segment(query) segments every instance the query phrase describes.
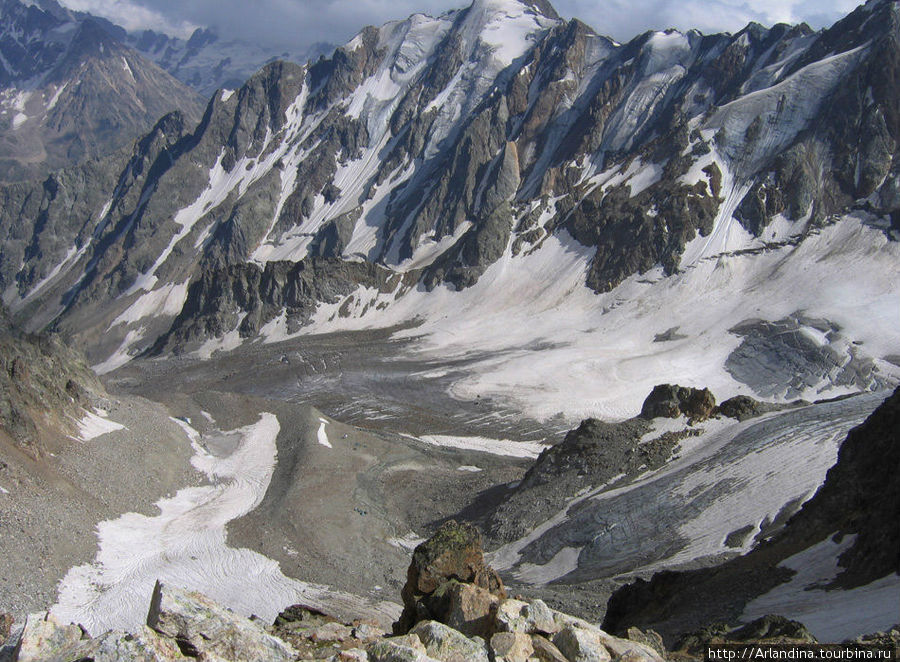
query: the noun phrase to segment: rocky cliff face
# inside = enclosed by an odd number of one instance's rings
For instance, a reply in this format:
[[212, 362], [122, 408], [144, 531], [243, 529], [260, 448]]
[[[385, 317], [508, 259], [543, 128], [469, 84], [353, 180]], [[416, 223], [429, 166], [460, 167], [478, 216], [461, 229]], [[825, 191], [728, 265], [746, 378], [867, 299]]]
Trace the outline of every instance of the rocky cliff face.
[[[748, 27], [734, 35], [664, 32], [644, 34], [623, 45], [602, 37], [578, 21], [563, 22], [548, 4], [503, 0], [478, 0], [468, 8], [433, 18], [419, 15], [378, 28], [367, 28], [328, 58], [306, 66], [272, 62], [238, 90], [213, 97], [199, 127], [176, 117], [164, 118], [136, 147], [127, 164], [122, 157], [61, 174], [38, 185], [6, 189], [0, 228], [6, 228], [0, 287], [15, 314], [29, 313], [39, 327], [55, 318], [62, 329], [88, 339], [91, 357], [110, 366], [152, 346], [189, 302], [189, 285], [207, 269], [300, 260], [310, 256], [361, 260], [402, 272], [420, 269], [423, 288], [471, 288], [490, 267], [516, 256], [539, 253], [548, 241], [570, 235], [592, 252], [584, 282], [597, 293], [611, 291], [628, 278], [659, 266], [670, 275], [725, 256], [760, 254], [796, 246], [855, 208], [873, 222], [895, 211], [896, 90], [879, 68], [896, 60], [897, 5], [874, 0], [828, 30], [815, 34], [804, 26]], [[74, 207], [54, 205], [56, 199], [74, 200]], [[39, 199], [46, 212], [28, 213]], [[110, 332], [96, 342], [99, 325]]]
[[201, 109], [198, 96], [158, 67], [116, 39], [102, 22], [67, 11], [54, 2], [41, 5], [5, 0], [0, 9], [0, 42], [4, 58], [0, 71], [0, 180], [10, 181], [34, 178], [63, 167], [105, 155], [130, 143], [147, 131], [161, 115], [180, 109], [193, 119], [199, 118]]

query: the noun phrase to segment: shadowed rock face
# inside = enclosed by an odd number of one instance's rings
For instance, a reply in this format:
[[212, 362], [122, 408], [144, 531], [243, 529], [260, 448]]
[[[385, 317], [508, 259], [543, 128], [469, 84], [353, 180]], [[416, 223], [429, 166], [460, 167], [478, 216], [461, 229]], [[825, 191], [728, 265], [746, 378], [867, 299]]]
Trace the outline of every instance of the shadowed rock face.
[[897, 432], [900, 421], [900, 392], [899, 388], [861, 425], [851, 430], [840, 449], [837, 463], [829, 470], [824, 483], [816, 493], [772, 540], [762, 544], [747, 555], [710, 569], [687, 572], [661, 572], [648, 581], [639, 580], [622, 588], [614, 594], [609, 603], [604, 628], [616, 632], [632, 625], [655, 628], [668, 637], [719, 620], [736, 619], [748, 602], [790, 578], [793, 572], [778, 566], [783, 560], [832, 536], [856, 535], [853, 545], [839, 557], [838, 565], [841, 569], [829, 588], [854, 588], [900, 571], [900, 525], [896, 517], [900, 503], [900, 486], [895, 478], [900, 456]]

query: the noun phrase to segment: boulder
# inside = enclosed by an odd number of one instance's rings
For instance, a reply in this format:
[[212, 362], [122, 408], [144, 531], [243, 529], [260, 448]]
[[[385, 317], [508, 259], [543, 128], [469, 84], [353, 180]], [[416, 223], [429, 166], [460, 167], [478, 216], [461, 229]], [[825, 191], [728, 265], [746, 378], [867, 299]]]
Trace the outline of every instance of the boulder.
[[84, 633], [78, 625], [63, 625], [49, 612], [29, 614], [26, 619], [21, 636], [13, 657], [17, 662], [42, 662], [64, 654], [73, 649], [81, 640]]
[[272, 662], [295, 660], [296, 653], [292, 647], [266, 632], [258, 622], [241, 617], [226, 609], [200, 594], [173, 587], [156, 582], [147, 619], [147, 625], [163, 636], [174, 640], [185, 655], [191, 657], [202, 655], [227, 659], [266, 660]]
[[428, 611], [437, 620], [459, 631], [467, 636], [481, 636], [487, 640], [496, 629], [494, 614], [500, 599], [486, 590], [470, 584], [465, 584], [452, 580], [443, 585], [427, 599]]
[[131, 662], [177, 662], [186, 660], [175, 641], [163, 638], [145, 625], [135, 633], [128, 633], [121, 631], [110, 631], [94, 639], [83, 642], [66, 656], [66, 660], [90, 660], [94, 662], [120, 662], [125, 659]]
[[761, 402], [749, 396], [743, 395], [737, 395], [722, 402], [719, 406], [719, 413], [727, 417], [742, 421], [759, 416], [764, 413], [779, 408], [771, 404]]
[[411, 633], [417, 635], [425, 647], [428, 655], [443, 662], [489, 662], [489, 655], [483, 640], [476, 638], [471, 639], [454, 629], [436, 621], [422, 621], [415, 626]]
[[558, 648], [554, 644], [544, 637], [540, 635], [532, 635], [533, 657], [542, 662], [569, 662]]
[[712, 393], [706, 388], [702, 389], [666, 384], [656, 386], [644, 401], [640, 416], [647, 419], [659, 417], [674, 418], [684, 415], [690, 419], [699, 422], [707, 419], [716, 413], [716, 402]]
[[422, 642], [414, 634], [383, 639], [372, 644], [367, 647], [368, 662], [441, 662], [429, 656]]
[[598, 635], [595, 631], [568, 624], [553, 637], [553, 643], [570, 662], [608, 662], [612, 659], [609, 651], [603, 646]]
[[504, 632], [521, 632], [529, 634], [552, 634], [557, 632], [559, 628], [554, 619], [552, 610], [541, 600], [536, 600], [529, 602], [518, 600], [508, 599], [503, 601], [498, 605], [494, 619], [497, 631]]
[[491, 637], [490, 646], [494, 662], [526, 662], [532, 655], [534, 651], [530, 636], [521, 632], [498, 632]]
[[[442, 596], [435, 600], [429, 598], [450, 581], [470, 584], [502, 599], [506, 597], [502, 582], [498, 574], [484, 562], [481, 537], [476, 528], [472, 525], [451, 520], [442, 525], [434, 535], [415, 549], [412, 560], [407, 572], [407, 580], [402, 590], [404, 609], [399, 620], [394, 625], [395, 634], [407, 633], [417, 622], [428, 619], [442, 621], [440, 610], [447, 606], [447, 601]], [[448, 588], [441, 589], [446, 593]]]

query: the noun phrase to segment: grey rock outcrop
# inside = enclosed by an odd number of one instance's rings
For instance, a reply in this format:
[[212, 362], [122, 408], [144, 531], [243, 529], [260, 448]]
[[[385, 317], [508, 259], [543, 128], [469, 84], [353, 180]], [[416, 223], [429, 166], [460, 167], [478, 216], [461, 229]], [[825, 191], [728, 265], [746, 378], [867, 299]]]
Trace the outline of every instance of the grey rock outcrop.
[[664, 384], [655, 386], [642, 405], [641, 416], [648, 419], [659, 417], [668, 418], [677, 418], [683, 415], [690, 420], [699, 422], [707, 419], [714, 415], [717, 411], [715, 398], [708, 388], [700, 389], [676, 385]]

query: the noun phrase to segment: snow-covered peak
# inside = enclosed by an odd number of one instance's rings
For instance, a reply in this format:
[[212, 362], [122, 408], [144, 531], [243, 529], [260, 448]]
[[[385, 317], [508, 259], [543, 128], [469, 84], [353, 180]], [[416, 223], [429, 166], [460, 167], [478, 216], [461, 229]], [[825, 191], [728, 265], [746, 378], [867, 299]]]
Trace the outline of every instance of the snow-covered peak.
[[556, 19], [550, 18], [530, 3], [514, 0], [475, 0], [468, 10], [461, 28], [461, 35], [467, 47], [474, 51], [483, 46], [489, 51], [496, 64], [505, 67], [524, 54], [534, 43], [537, 36], [557, 23]]

